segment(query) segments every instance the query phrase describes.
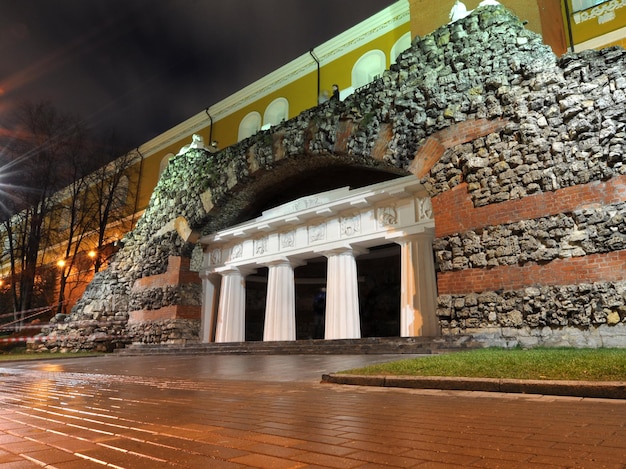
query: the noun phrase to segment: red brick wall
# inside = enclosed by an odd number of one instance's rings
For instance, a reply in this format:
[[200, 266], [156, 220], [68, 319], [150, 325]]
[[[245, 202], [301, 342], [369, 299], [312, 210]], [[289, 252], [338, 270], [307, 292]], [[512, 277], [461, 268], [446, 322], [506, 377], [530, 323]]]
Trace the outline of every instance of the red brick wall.
[[458, 271], [439, 273], [437, 281], [439, 294], [444, 295], [448, 294], [452, 295], [502, 290], [516, 290], [533, 285], [549, 286], [564, 285], [572, 285], [582, 283], [591, 283], [603, 281], [617, 281], [626, 280], [626, 251], [622, 250], [608, 253], [554, 260], [544, 265], [532, 263], [521, 266], [517, 265], [480, 269], [475, 268]]
[[518, 221], [563, 213], [596, 205], [604, 205], [626, 201], [626, 176], [619, 176], [604, 182], [594, 182], [587, 184], [574, 186], [547, 193], [534, 194], [523, 198], [475, 208], [467, 191], [467, 183], [462, 183], [449, 191], [433, 197], [432, 202], [435, 219], [435, 236], [440, 237], [462, 232], [486, 226], [513, 223]]
[[[131, 291], [136, 292], [143, 290], [156, 289], [163, 289], [169, 286], [175, 286], [187, 284], [201, 284], [198, 272], [190, 271], [190, 259], [178, 256], [170, 256], [168, 260], [168, 267], [165, 273], [148, 277], [141, 278], [136, 280]], [[201, 307], [194, 305], [168, 305], [159, 309], [149, 310], [139, 310], [130, 312], [130, 319], [136, 321], [142, 321], [168, 319], [200, 319], [201, 313]]]
[[[626, 176], [618, 176], [606, 181], [598, 181], [528, 196], [522, 198], [475, 208], [465, 182], [432, 198], [436, 237], [442, 237], [490, 226], [500, 225], [626, 201]], [[523, 265], [510, 265], [487, 268], [472, 268], [464, 270], [438, 273], [438, 291], [440, 295], [464, 294], [500, 290], [515, 290], [534, 285], [568, 285], [606, 281], [620, 281], [626, 279], [626, 250], [555, 260], [545, 264], [529, 263]], [[452, 126], [428, 138], [417, 152], [410, 170], [420, 177], [425, 176], [447, 149], [458, 144], [468, 142], [496, 131], [506, 125], [506, 121], [474, 120]]]

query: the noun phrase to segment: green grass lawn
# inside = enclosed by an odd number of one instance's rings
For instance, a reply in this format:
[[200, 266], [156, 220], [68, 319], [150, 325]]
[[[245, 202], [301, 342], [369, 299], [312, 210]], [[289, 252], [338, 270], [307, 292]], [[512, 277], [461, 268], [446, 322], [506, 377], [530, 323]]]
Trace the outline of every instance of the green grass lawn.
[[385, 364], [374, 365], [344, 372], [350, 374], [373, 375], [443, 376], [452, 377], [504, 378], [514, 379], [610, 381], [626, 381], [626, 349], [545, 349], [541, 348], [525, 350], [517, 349], [501, 349], [489, 348], [417, 358], [413, 358]]

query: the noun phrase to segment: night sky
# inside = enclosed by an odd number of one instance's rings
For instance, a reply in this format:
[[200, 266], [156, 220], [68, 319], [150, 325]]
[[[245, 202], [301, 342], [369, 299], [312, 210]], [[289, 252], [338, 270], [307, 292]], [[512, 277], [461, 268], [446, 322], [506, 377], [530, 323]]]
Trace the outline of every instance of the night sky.
[[114, 129], [129, 145], [137, 146], [201, 111], [392, 4], [392, 0], [55, 0], [3, 0], [0, 5], [0, 126], [7, 125], [6, 118], [21, 100], [39, 101], [48, 100], [61, 111], [80, 115], [97, 132], [104, 133]]

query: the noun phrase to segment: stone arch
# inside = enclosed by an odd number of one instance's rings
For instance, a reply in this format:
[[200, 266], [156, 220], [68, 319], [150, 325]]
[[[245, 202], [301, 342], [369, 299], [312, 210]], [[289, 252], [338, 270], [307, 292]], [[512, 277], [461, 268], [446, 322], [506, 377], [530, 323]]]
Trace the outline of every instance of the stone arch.
[[[357, 163], [351, 157], [335, 155], [316, 156], [305, 156], [295, 157], [278, 162], [270, 171], [264, 170], [257, 171], [250, 177], [235, 186], [224, 195], [219, 210], [208, 214], [210, 224], [197, 228], [201, 231], [212, 230], [239, 223], [260, 215], [262, 211], [300, 197], [348, 185], [352, 187], [360, 187], [409, 174], [407, 171], [387, 164], [375, 164], [378, 162]], [[228, 213], [228, 219], [223, 219], [216, 224], [216, 219], [224, 216]]]
[[[217, 226], [223, 227], [237, 225], [261, 216], [264, 211], [297, 199], [346, 186], [357, 188], [405, 177], [408, 173], [390, 165], [376, 165], [358, 164], [351, 158], [332, 155], [313, 157], [297, 157], [290, 161], [282, 161], [269, 171], [255, 172], [255, 177], [236, 186], [224, 201], [219, 211], [229, 213], [229, 219], [221, 219], [218, 226], [215, 219], [210, 220], [209, 224], [198, 228], [201, 232], [214, 232]], [[238, 338], [249, 340], [262, 340], [264, 327], [258, 328], [263, 321], [263, 313], [268, 277], [267, 267], [260, 266], [251, 273], [245, 272], [246, 298], [244, 335]], [[306, 309], [307, 301], [301, 296], [312, 297], [312, 291], [306, 281], [311, 265], [307, 263], [296, 268], [295, 280], [299, 285], [297, 331], [295, 338], [300, 339], [313, 338], [307, 334], [312, 326], [312, 320], [302, 308]], [[369, 335], [374, 328], [370, 320], [365, 326], [364, 333]], [[396, 322], [399, 329], [400, 311], [398, 309]], [[399, 259], [394, 259], [398, 269], [400, 269]], [[205, 342], [211, 333], [206, 332]], [[213, 279], [218, 285], [222, 281]], [[222, 334], [222, 338], [232, 336]]]
[[[259, 132], [215, 154], [196, 148], [171, 160], [173, 167], [159, 183], [148, 207], [114, 263], [92, 283], [65, 328], [71, 336], [94, 311], [129, 316], [131, 320], [107, 330], [108, 336], [160, 342], [198, 339], [199, 291], [197, 271], [189, 269], [194, 229], [205, 236], [254, 217], [270, 205], [280, 202], [282, 184], [312, 184], [318, 179], [328, 179], [328, 172], [342, 167], [341, 179], [357, 168], [414, 174], [431, 197], [436, 239], [428, 246], [437, 258], [439, 296], [437, 300], [438, 325], [449, 335], [470, 334], [493, 345], [565, 344], [570, 330], [595, 346], [624, 343], [626, 316], [618, 301], [624, 290], [626, 249], [623, 235], [606, 228], [616, 213], [623, 213], [625, 178], [623, 130], [625, 120], [622, 104], [626, 85], [616, 77], [610, 86], [600, 86], [610, 74], [622, 76], [626, 61], [624, 50], [614, 49], [556, 58], [549, 48], [504, 7], [478, 7], [471, 15], [416, 41], [383, 76], [341, 101], [330, 101], [296, 116], [275, 129]], [[554, 225], [559, 234], [549, 238], [537, 227]], [[116, 290], [109, 305], [101, 305], [102, 293]], [[570, 306], [567, 310], [553, 311], [556, 298]], [[583, 215], [590, 228], [576, 229]], [[594, 316], [582, 305], [596, 304]], [[154, 329], [165, 331], [155, 340]], [[298, 180], [299, 171], [309, 178]], [[317, 169], [322, 178], [311, 177]], [[600, 230], [608, 234], [596, 239]]]
[[[435, 314], [435, 270], [431, 252], [432, 222], [429, 198], [415, 177], [391, 165], [374, 165], [335, 155], [327, 155], [281, 163], [233, 189], [220, 210], [230, 213], [228, 220], [222, 219], [218, 225], [228, 227], [220, 230], [213, 219], [202, 231], [210, 233], [199, 240], [205, 251], [201, 275], [204, 285], [202, 340], [224, 342], [247, 340], [248, 308], [252, 307], [256, 328], [263, 319], [263, 299], [267, 300], [263, 340], [292, 340], [305, 337], [296, 335], [295, 302], [290, 305], [280, 303], [296, 296], [293, 290], [298, 283], [293, 271], [321, 255], [328, 257], [327, 283], [329, 300], [326, 316], [325, 339], [357, 338], [390, 330], [382, 327], [375, 328], [363, 315], [365, 294], [375, 293], [382, 302], [380, 272], [374, 267], [382, 264], [371, 259], [372, 249], [397, 244], [396, 249], [376, 252], [391, 258], [389, 266], [395, 266], [395, 287], [386, 289], [396, 292], [396, 298], [378, 309], [396, 309], [395, 327], [403, 336], [438, 335]], [[371, 282], [361, 287], [357, 275], [357, 262], [361, 265]], [[374, 311], [371, 318], [389, 320], [379, 311]], [[283, 245], [285, 235], [294, 236], [295, 241]], [[254, 300], [249, 304], [246, 292], [250, 286]], [[290, 316], [288, 332], [280, 321]], [[266, 316], [277, 309], [288, 313]], [[276, 294], [276, 274], [282, 283]]]

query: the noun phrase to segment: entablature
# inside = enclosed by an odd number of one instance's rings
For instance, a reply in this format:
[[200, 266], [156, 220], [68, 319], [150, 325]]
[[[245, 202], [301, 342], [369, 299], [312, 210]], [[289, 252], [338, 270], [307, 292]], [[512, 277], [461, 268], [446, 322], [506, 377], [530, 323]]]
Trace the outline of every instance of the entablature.
[[304, 197], [265, 211], [260, 217], [203, 237], [199, 241], [204, 251], [203, 269], [204, 273], [217, 272], [228, 266], [235, 267], [254, 265], [264, 265], [280, 256], [299, 262], [347, 245], [357, 248], [365, 248], [390, 242], [396, 242], [419, 233], [432, 233], [434, 223], [430, 198], [415, 176], [411, 175], [358, 189], [346, 187]]

